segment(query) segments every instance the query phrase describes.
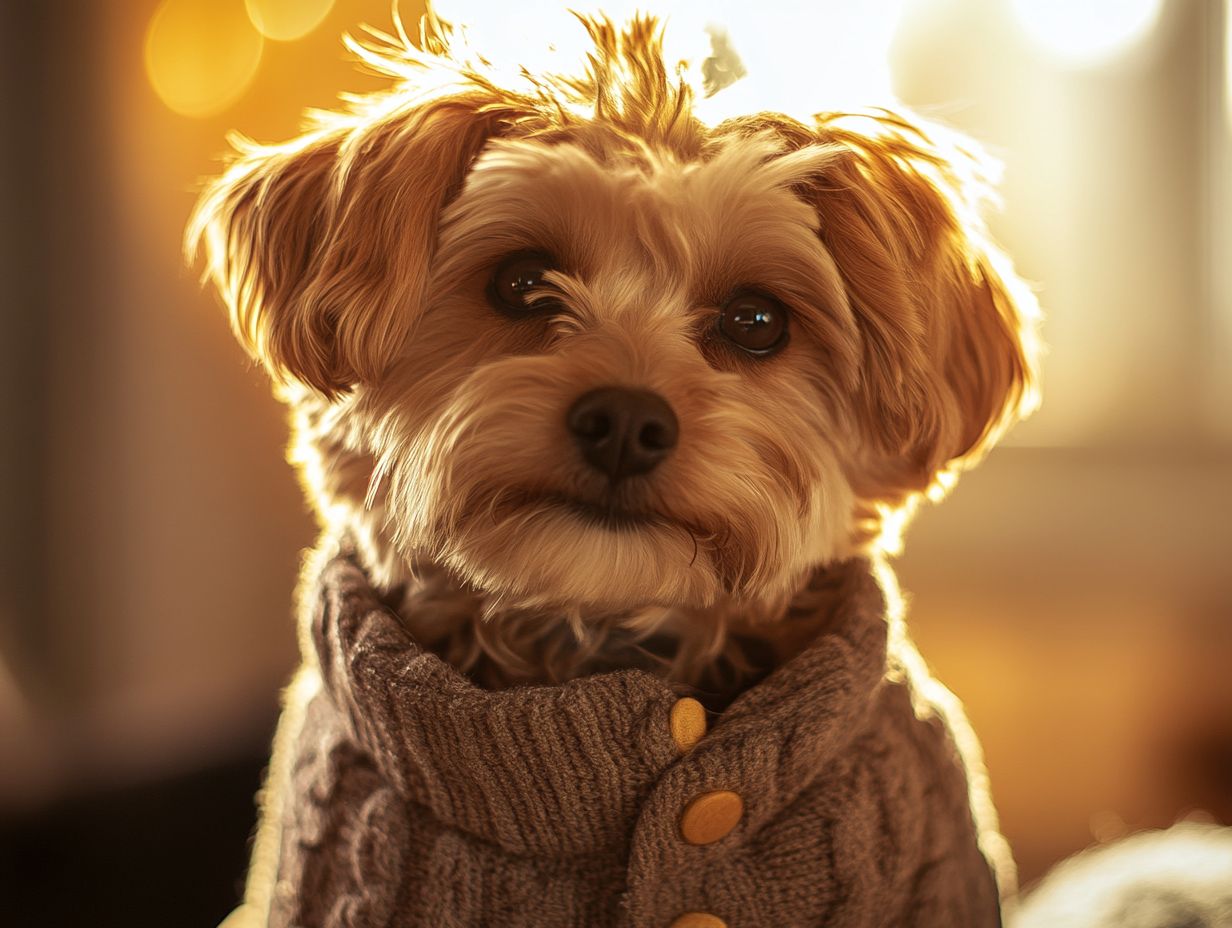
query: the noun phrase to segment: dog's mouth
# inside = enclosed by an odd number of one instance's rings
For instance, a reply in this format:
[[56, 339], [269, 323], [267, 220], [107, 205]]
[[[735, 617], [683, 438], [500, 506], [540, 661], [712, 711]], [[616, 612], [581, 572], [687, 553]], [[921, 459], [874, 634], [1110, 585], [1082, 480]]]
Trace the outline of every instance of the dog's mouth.
[[529, 507], [544, 508], [564, 513], [589, 525], [611, 531], [634, 531], [656, 526], [679, 524], [678, 520], [664, 514], [646, 509], [631, 507], [618, 500], [590, 500], [556, 492], [522, 490], [502, 495], [503, 508], [520, 508]]
[[541, 500], [554, 508], [562, 509], [584, 521], [609, 530], [618, 531], [634, 530], [656, 524], [663, 524], [669, 520], [655, 514], [631, 509], [612, 503], [600, 503], [559, 495], [548, 495]]

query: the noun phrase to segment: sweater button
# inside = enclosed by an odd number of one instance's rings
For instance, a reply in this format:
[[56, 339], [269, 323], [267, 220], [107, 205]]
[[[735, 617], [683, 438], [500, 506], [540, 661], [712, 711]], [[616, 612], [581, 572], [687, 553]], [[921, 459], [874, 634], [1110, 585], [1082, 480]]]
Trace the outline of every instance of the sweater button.
[[744, 809], [743, 799], [736, 793], [725, 789], [699, 795], [686, 806], [680, 819], [680, 831], [685, 841], [694, 845], [707, 845], [720, 840], [728, 835], [741, 820]]
[[727, 928], [726, 923], [721, 919], [708, 913], [690, 912], [682, 915], [670, 924], [669, 928]]
[[707, 725], [704, 707], [695, 699], [686, 697], [677, 701], [670, 710], [669, 724], [671, 735], [679, 751], [686, 752], [696, 745], [706, 733]]

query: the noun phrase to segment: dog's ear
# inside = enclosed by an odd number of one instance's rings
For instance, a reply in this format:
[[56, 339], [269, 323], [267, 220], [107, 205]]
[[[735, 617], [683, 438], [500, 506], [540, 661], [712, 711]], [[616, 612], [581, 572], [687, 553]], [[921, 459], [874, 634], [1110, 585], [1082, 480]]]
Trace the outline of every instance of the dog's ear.
[[471, 162], [500, 124], [501, 113], [478, 95], [441, 98], [369, 122], [338, 117], [335, 123], [280, 147], [242, 146], [232, 168], [205, 190], [189, 223], [186, 241], [190, 259], [204, 243], [210, 274], [224, 297], [237, 338], [277, 381], [296, 380], [330, 397], [378, 376], [406, 339], [422, 304], [439, 214], [461, 185]]
[[1037, 305], [1029, 289], [1015, 276], [1007, 258], [990, 242], [979, 214], [989, 191], [980, 174], [983, 159], [966, 147], [884, 111], [869, 117], [820, 117], [813, 138], [834, 153], [805, 194], [816, 204], [822, 240], [838, 267], [860, 331], [864, 368], [856, 409], [864, 438], [850, 474], [858, 494], [869, 505], [896, 507], [939, 484], [987, 450], [1013, 421], [1029, 412], [1036, 402]]

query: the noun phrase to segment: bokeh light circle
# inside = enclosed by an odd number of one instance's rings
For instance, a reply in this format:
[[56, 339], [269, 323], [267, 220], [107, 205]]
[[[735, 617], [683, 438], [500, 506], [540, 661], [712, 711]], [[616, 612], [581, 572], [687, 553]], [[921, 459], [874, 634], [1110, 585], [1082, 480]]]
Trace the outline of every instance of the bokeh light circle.
[[147, 76], [155, 92], [169, 108], [185, 116], [204, 117], [223, 111], [243, 94], [255, 75], [261, 59], [264, 40], [251, 24], [241, 0], [164, 0], [151, 18], [145, 38], [144, 55]]
[[1013, 0], [1013, 9], [1017, 21], [1034, 42], [1053, 56], [1069, 64], [1087, 66], [1099, 64], [1127, 50], [1139, 42], [1154, 28], [1160, 16], [1163, 0]]
[[322, 22], [334, 5], [334, 0], [245, 0], [245, 6], [252, 25], [267, 38], [280, 41], [294, 41], [308, 34]]

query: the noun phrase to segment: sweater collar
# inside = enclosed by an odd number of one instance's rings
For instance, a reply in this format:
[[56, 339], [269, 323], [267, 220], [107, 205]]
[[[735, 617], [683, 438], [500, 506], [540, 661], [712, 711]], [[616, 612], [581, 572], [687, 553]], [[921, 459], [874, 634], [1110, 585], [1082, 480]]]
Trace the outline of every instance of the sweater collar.
[[696, 746], [683, 756], [671, 736], [669, 717], [678, 697], [669, 684], [640, 669], [602, 673], [557, 685], [486, 691], [416, 643], [350, 556], [331, 560], [317, 576], [311, 597], [311, 641], [325, 690], [355, 740], [402, 797], [429, 810], [438, 821], [515, 852], [555, 856], [603, 852], [628, 845], [644, 803], [668, 777], [690, 792], [698, 788], [735, 788], [745, 799], [747, 825], [753, 828], [771, 820], [805, 790], [857, 734], [886, 670], [887, 602], [894, 598], [868, 560], [854, 559], [817, 572], [793, 608], [806, 609], [814, 599], [834, 603], [831, 619], [810, 646], [735, 699]]

